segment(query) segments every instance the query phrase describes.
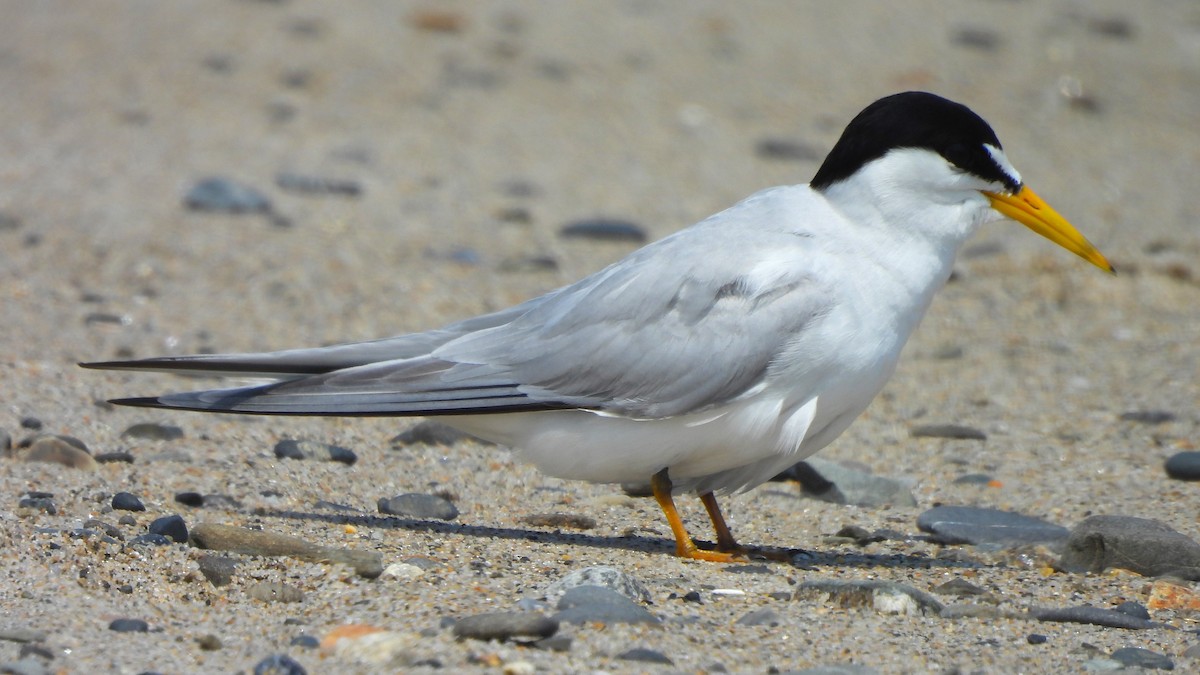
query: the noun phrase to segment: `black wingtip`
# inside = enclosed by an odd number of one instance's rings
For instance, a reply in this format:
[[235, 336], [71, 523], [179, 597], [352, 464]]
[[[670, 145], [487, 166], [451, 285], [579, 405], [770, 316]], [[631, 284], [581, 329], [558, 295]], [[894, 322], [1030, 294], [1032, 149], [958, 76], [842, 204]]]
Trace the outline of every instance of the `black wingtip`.
[[163, 408], [171, 408], [172, 406], [165, 404], [157, 397], [134, 397], [130, 398], [109, 399], [108, 403], [115, 405], [130, 407]]

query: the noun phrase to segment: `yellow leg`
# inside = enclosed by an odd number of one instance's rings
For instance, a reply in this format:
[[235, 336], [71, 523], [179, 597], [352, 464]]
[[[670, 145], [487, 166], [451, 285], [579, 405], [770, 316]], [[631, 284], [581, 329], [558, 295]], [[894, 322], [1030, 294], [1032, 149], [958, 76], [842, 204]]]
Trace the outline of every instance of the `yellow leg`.
[[699, 496], [705, 507], [712, 522], [717, 539], [717, 549], [724, 552], [739, 553], [743, 551], [734, 538], [721, 512], [715, 496], [711, 491]]
[[[707, 551], [699, 549], [687, 532], [674, 504], [672, 494], [672, 485], [666, 468], [653, 475], [651, 482], [652, 491], [670, 526], [676, 541], [676, 555], [683, 558], [720, 562], [736, 562], [745, 561], [744, 557], [731, 552], [721, 551]], [[725, 538], [718, 530], [718, 540], [732, 542], [732, 537], [721, 518], [720, 527], [724, 528]], [[716, 506], [714, 499], [709, 492], [705, 501], [706, 508], [711, 501], [713, 506], [709, 508], [710, 518]], [[720, 518], [719, 509], [716, 517]], [[714, 525], [718, 522], [714, 518]]]

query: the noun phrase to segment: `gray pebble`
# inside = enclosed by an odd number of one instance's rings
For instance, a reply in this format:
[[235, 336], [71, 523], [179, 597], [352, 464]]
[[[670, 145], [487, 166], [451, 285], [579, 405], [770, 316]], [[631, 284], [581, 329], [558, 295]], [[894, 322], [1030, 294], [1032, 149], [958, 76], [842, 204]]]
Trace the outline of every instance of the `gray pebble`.
[[972, 473], [968, 474], [964, 474], [954, 479], [953, 483], [963, 485], [977, 485], [986, 486], [992, 482], [993, 476], [981, 473]]
[[749, 612], [735, 621], [736, 625], [757, 626], [755, 625], [777, 626], [782, 623], [782, 616], [775, 610], [771, 608], [760, 608]]
[[352, 466], [357, 460], [356, 454], [347, 448], [308, 440], [285, 439], [278, 442], [274, 448], [275, 457], [302, 460], [333, 461]]
[[906, 507], [916, 506], [917, 502], [911, 491], [911, 485], [901, 480], [880, 476], [836, 462], [815, 458], [811, 458], [793, 467], [793, 474], [800, 482], [804, 495], [832, 503], [877, 507], [887, 505]]
[[932, 589], [935, 594], [944, 595], [949, 595], [957, 597], [978, 596], [987, 594], [986, 590], [962, 579], [956, 578], [942, 584]]
[[120, 618], [112, 621], [109, 625], [109, 629], [116, 632], [149, 632], [149, 626], [147, 622], [141, 619], [125, 618]]
[[200, 507], [204, 505], [204, 496], [196, 492], [179, 492], [174, 497], [175, 501], [186, 506], [195, 507]]
[[44, 424], [40, 419], [30, 416], [25, 416], [20, 419], [19, 423], [22, 428], [34, 431], [42, 430]]
[[47, 633], [42, 630], [20, 627], [0, 627], [0, 640], [21, 643], [27, 643], [44, 642], [47, 638]]
[[307, 672], [302, 665], [290, 657], [284, 654], [275, 654], [264, 659], [255, 665], [253, 671], [253, 675], [307, 675]]
[[138, 423], [126, 428], [120, 435], [124, 438], [134, 438], [148, 440], [158, 440], [165, 441], [176, 440], [184, 437], [184, 431], [178, 426], [154, 423]]
[[209, 177], [199, 181], [190, 188], [184, 198], [185, 207], [192, 210], [231, 213], [266, 213], [271, 211], [271, 201], [256, 189], [222, 177]]
[[50, 669], [40, 660], [33, 656], [25, 656], [16, 661], [0, 662], [0, 672], [10, 675], [50, 675]]
[[316, 648], [320, 646], [320, 642], [316, 637], [309, 635], [298, 635], [291, 640], [289, 644], [293, 646], [297, 646], [307, 648]]
[[990, 544], [1009, 545], [1039, 543], [1058, 543], [1067, 539], [1069, 532], [1066, 528], [1033, 517], [1007, 511], [986, 508], [959, 506], [937, 506], [918, 515], [917, 525], [920, 530], [930, 533], [933, 541], [943, 544]]
[[409, 493], [387, 498], [381, 498], [378, 502], [378, 511], [384, 514], [415, 518], [429, 518], [443, 520], [451, 520], [459, 516], [459, 511], [451, 502], [441, 497], [429, 494]]
[[1138, 618], [1150, 621], [1151, 617], [1147, 607], [1136, 601], [1125, 601], [1112, 608], [1116, 611]]
[[598, 218], [575, 221], [564, 226], [559, 231], [560, 236], [566, 238], [580, 238], [601, 241], [644, 243], [648, 237], [644, 229], [640, 226], [632, 222], [623, 220]]
[[102, 531], [108, 536], [118, 540], [123, 540], [124, 536], [118, 527], [94, 518], [92, 518], [85, 521], [82, 525], [86, 528], [93, 528]]
[[670, 665], [674, 665], [673, 661], [663, 653], [652, 649], [639, 647], [630, 649], [617, 655], [616, 658], [621, 660], [632, 661]]
[[362, 193], [362, 187], [357, 181], [329, 178], [318, 176], [298, 174], [289, 172], [281, 172], [276, 175], [275, 180], [277, 186], [285, 191], [311, 195], [320, 195], [324, 194], [357, 197]]
[[1174, 670], [1175, 664], [1168, 656], [1142, 648], [1134, 647], [1125, 647], [1115, 651], [1108, 657], [1130, 668]]
[[238, 566], [238, 562], [232, 558], [226, 556], [210, 555], [205, 555], [198, 560], [199, 570], [214, 587], [222, 587], [230, 584]]
[[134, 546], [168, 546], [172, 544], [172, 540], [164, 535], [156, 533], [146, 533], [134, 537], [129, 541], [129, 545]]
[[657, 624], [661, 621], [638, 604], [616, 591], [598, 586], [580, 586], [569, 590], [560, 598], [557, 606], [560, 611], [553, 617], [556, 621], [577, 624], [592, 622], [613, 623], [648, 623]]
[[1168, 573], [1189, 580], [1200, 580], [1200, 544], [1159, 521], [1127, 516], [1101, 516], [1088, 517], [1072, 530], [1060, 562], [1061, 567], [1069, 571], [1098, 573], [1110, 567], [1118, 567], [1146, 576], [1160, 576]]
[[56, 515], [58, 512], [57, 506], [51, 494], [40, 492], [33, 492], [22, 496], [18, 503], [18, 508], [29, 509], [46, 513], [49, 515]]
[[1200, 451], [1184, 451], [1175, 454], [1165, 461], [1164, 468], [1168, 476], [1174, 479], [1190, 481], [1200, 481]]
[[128, 492], [118, 492], [112, 498], [111, 503], [113, 510], [119, 510], [140, 512], [146, 510], [145, 506], [137, 496]]
[[1120, 416], [1121, 420], [1151, 425], [1157, 425], [1176, 420], [1176, 416], [1173, 412], [1158, 410], [1141, 410], [1125, 412]]
[[952, 37], [952, 42], [957, 45], [982, 51], [996, 51], [1002, 41], [1000, 35], [996, 32], [987, 28], [971, 27], [961, 27], [955, 31]]
[[1159, 627], [1160, 624], [1113, 610], [1085, 605], [1081, 606], [1060, 608], [1044, 608], [1032, 610], [1029, 614], [1037, 620], [1046, 622], [1086, 624], [1128, 629], [1146, 629]]
[[411, 445], [433, 445], [452, 446], [467, 440], [473, 440], [488, 445], [495, 445], [486, 441], [481, 441], [455, 428], [442, 423], [427, 420], [417, 424], [394, 437], [389, 442], [392, 447], [401, 447]]
[[100, 464], [119, 463], [123, 463], [130, 464], [134, 463], [134, 457], [131, 453], [124, 451], [116, 451], [112, 452], [101, 453], [94, 456], [95, 461]]
[[875, 580], [853, 581], [829, 580], [817, 580], [800, 583], [796, 595], [806, 595], [825, 594], [831, 600], [843, 607], [869, 607], [882, 614], [899, 614], [903, 615], [928, 614], [938, 615], [942, 610], [944, 605], [930, 594], [907, 585], [894, 582]]
[[914, 438], [940, 438], [964, 440], [978, 440], [983, 441], [987, 439], [987, 434], [978, 429], [968, 426], [953, 424], [928, 424], [915, 426], [910, 429], [910, 436]]
[[566, 593], [572, 589], [584, 586], [593, 586], [602, 587], [616, 592], [636, 602], [651, 602], [651, 593], [639, 580], [617, 568], [609, 566], [592, 566], [573, 571], [551, 584], [545, 589], [543, 597], [552, 602], [558, 600]]
[[300, 589], [284, 584], [264, 581], [253, 584], [247, 591], [249, 597], [265, 602], [296, 603], [304, 601], [304, 594]]
[[503, 641], [519, 638], [543, 639], [551, 636], [558, 631], [558, 621], [537, 613], [527, 612], [492, 612], [460, 618], [455, 622], [453, 632], [456, 637], [483, 640], [498, 640]]
[[178, 515], [171, 515], [158, 518], [151, 522], [147, 529], [150, 534], [159, 534], [167, 537], [177, 543], [186, 543], [188, 540], [188, 530], [184, 519]]

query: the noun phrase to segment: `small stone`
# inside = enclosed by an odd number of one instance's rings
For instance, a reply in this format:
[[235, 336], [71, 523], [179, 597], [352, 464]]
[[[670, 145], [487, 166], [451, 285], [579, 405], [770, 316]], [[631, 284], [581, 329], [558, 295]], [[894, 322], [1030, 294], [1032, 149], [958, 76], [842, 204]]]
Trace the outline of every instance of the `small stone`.
[[1195, 481], [1200, 481], [1200, 451], [1184, 451], [1175, 454], [1165, 461], [1164, 468], [1168, 476], [1176, 480]]
[[195, 507], [200, 507], [204, 505], [204, 496], [196, 492], [181, 492], [176, 494], [174, 498], [176, 502], [186, 506]]
[[991, 475], [980, 473], [971, 473], [969, 474], [964, 474], [954, 479], [953, 484], [970, 485], [975, 485], [986, 486], [991, 485], [994, 479]]
[[807, 595], [822, 594], [827, 595], [828, 599], [846, 608], [855, 607], [869, 607], [881, 614], [913, 615], [926, 613], [936, 615], [942, 611], [943, 605], [931, 595], [907, 585], [893, 582], [873, 580], [860, 581], [821, 580], [800, 583], [797, 593]]
[[188, 530], [184, 519], [178, 515], [171, 515], [158, 518], [151, 522], [147, 529], [150, 534], [157, 534], [165, 536], [177, 543], [187, 543], [188, 539]]
[[1144, 576], [1161, 576], [1169, 574], [1188, 580], [1200, 580], [1200, 544], [1159, 521], [1127, 516], [1100, 516], [1088, 517], [1072, 530], [1060, 562], [1062, 569], [1098, 573], [1111, 567], [1126, 569]]
[[1151, 619], [1150, 615], [1146, 606], [1134, 601], [1125, 601], [1113, 608], [1114, 610], [1140, 619], [1149, 620]]
[[1176, 416], [1173, 412], [1158, 410], [1141, 410], [1125, 412], [1120, 416], [1121, 420], [1150, 425], [1157, 425], [1176, 420]]
[[56, 515], [58, 511], [56, 503], [50, 493], [36, 492], [25, 493], [18, 502], [18, 508], [44, 512], [49, 515]]
[[938, 586], [932, 589], [935, 594], [960, 597], [979, 596], [989, 594], [986, 590], [962, 579], [953, 579]]
[[357, 624], [351, 624], [334, 628], [321, 642], [322, 652], [331, 653], [336, 657], [374, 667], [374, 672], [379, 672], [383, 669], [398, 671], [415, 663], [418, 658], [413, 649], [422, 642], [422, 636], [415, 634], [388, 631], [372, 626]]
[[141, 619], [127, 618], [118, 618], [109, 623], [109, 629], [116, 632], [149, 632], [149, 626], [147, 622]]
[[674, 662], [664, 654], [658, 651], [641, 647], [628, 650], [617, 655], [617, 659], [628, 661], [632, 661], [670, 665], [674, 665]]
[[248, 595], [253, 598], [265, 602], [296, 603], [304, 601], [304, 593], [299, 589], [282, 583], [264, 582], [259, 582], [252, 585], [247, 591]]
[[1046, 608], [1031, 610], [1030, 615], [1037, 620], [1045, 622], [1072, 623], [1086, 624], [1128, 629], [1146, 629], [1158, 627], [1160, 624], [1113, 610], [1085, 605], [1081, 606], [1060, 608]]
[[571, 589], [584, 586], [596, 586], [610, 589], [636, 602], [650, 602], [652, 596], [647, 588], [637, 579], [617, 568], [609, 566], [593, 566], [572, 571], [548, 586], [542, 596], [552, 602], [558, 600]]
[[58, 436], [43, 436], [33, 442], [23, 457], [24, 461], [29, 462], [53, 463], [77, 469], [95, 471], [98, 467], [97, 462], [87, 451], [70, 442], [66, 437]]
[[21, 418], [19, 423], [22, 428], [34, 431], [38, 431], [42, 429], [44, 425], [40, 419], [30, 416], [26, 416]]
[[118, 492], [112, 497], [111, 504], [114, 510], [134, 511], [136, 512], [145, 511], [146, 509], [140, 498], [133, 494], [128, 492]]
[[1196, 644], [1187, 648], [1181, 655], [1185, 658], [1196, 659], [1200, 658], [1200, 644]]
[[137, 536], [129, 540], [129, 546], [168, 546], [173, 543], [171, 539], [164, 535], [155, 533], [146, 533]]
[[987, 52], [996, 51], [1002, 41], [1000, 35], [996, 32], [987, 28], [969, 27], [963, 27], [956, 30], [952, 37], [953, 44]]
[[255, 665], [253, 671], [253, 675], [307, 675], [307, 672], [302, 665], [290, 657], [284, 654], [275, 654], [264, 659]]
[[215, 587], [222, 587], [230, 584], [238, 566], [238, 562], [232, 558], [226, 556], [210, 555], [205, 555], [198, 560], [199, 570], [208, 581]]
[[299, 635], [291, 639], [289, 645], [307, 648], [319, 648], [320, 642], [316, 637], [309, 635]]
[[1067, 529], [1030, 516], [995, 509], [959, 506], [937, 506], [918, 515], [917, 524], [919, 529], [932, 535], [931, 540], [941, 544], [995, 544], [1008, 546], [1020, 544], [1043, 543], [1057, 543], [1065, 540], [1070, 534]]
[[417, 424], [392, 438], [389, 443], [393, 448], [414, 445], [453, 446], [461, 442], [471, 440], [488, 445], [495, 445], [487, 441], [480, 440], [455, 428], [445, 424], [426, 420]]
[[761, 608], [747, 613], [734, 622], [738, 625], [757, 626], [755, 625], [777, 626], [782, 623], [782, 617], [776, 610], [769, 608]]
[[274, 448], [275, 457], [302, 460], [333, 461], [352, 466], [357, 460], [356, 453], [346, 448], [314, 441], [286, 439], [277, 443]]
[[973, 440], [986, 441], [987, 435], [982, 431], [972, 427], [954, 424], [930, 424], [914, 426], [910, 430], [910, 436], [914, 438], [939, 438], [965, 440]]
[[1032, 633], [1026, 636], [1026, 641], [1028, 644], [1035, 645], [1045, 644], [1048, 640], [1048, 637], [1042, 634]]
[[1115, 651], [1108, 657], [1130, 668], [1174, 670], [1175, 664], [1168, 656], [1142, 648], [1134, 647], [1125, 647]]
[[811, 458], [793, 467], [792, 474], [800, 481], [803, 494], [825, 502], [875, 507], [888, 505], [904, 507], [916, 506], [917, 502], [911, 491], [911, 485], [903, 481], [876, 475], [841, 463], [815, 458]]
[[176, 440], [184, 437], [184, 432], [180, 427], [171, 425], [152, 423], [138, 423], [130, 426], [122, 432], [122, 438], [132, 438], [165, 441]]
[[298, 538], [271, 532], [258, 531], [227, 525], [203, 523], [192, 529], [191, 540], [197, 548], [235, 552], [247, 555], [286, 556], [313, 562], [348, 564], [360, 575], [366, 578], [377, 578], [383, 571], [382, 558], [378, 552], [353, 550], [319, 546]]
[[600, 218], [575, 221], [564, 226], [559, 231], [559, 235], [564, 238], [579, 238], [597, 241], [642, 243], [649, 238], [642, 227], [630, 221]]
[[558, 513], [529, 514], [521, 518], [521, 522], [538, 527], [584, 530], [594, 529], [597, 525], [596, 520], [592, 517], [580, 514]]
[[223, 646], [223, 642], [216, 636], [211, 634], [207, 634], [195, 639], [200, 649], [204, 651], [215, 651], [220, 650]]
[[238, 214], [247, 213], [267, 213], [272, 209], [270, 200], [253, 188], [222, 177], [210, 177], [198, 181], [187, 193], [184, 198], [185, 208], [198, 211], [219, 212]]
[[134, 463], [134, 457], [131, 452], [121, 451], [101, 453], [94, 456], [95, 461], [100, 464], [119, 463], [123, 463], [130, 464]]
[[0, 640], [5, 641], [23, 643], [33, 643], [44, 642], [48, 636], [46, 631], [23, 627], [6, 627], [0, 629]]
[[358, 197], [362, 192], [361, 184], [354, 180], [337, 179], [286, 172], [281, 172], [275, 176], [276, 185], [285, 191], [311, 195], [337, 195], [349, 197]]
[[452, 502], [436, 495], [413, 493], [408, 493], [388, 498], [381, 498], [377, 505], [380, 513], [413, 518], [427, 518], [443, 520], [452, 520], [458, 516], [459, 512]]
[[577, 624], [594, 622], [607, 623], [660, 623], [659, 619], [655, 617], [643, 607], [625, 596], [610, 589], [589, 585], [572, 588], [564, 593], [557, 605], [559, 612], [553, 617], [556, 621]]
[[382, 576], [402, 581], [410, 581], [424, 575], [425, 571], [422, 567], [405, 562], [398, 562], [391, 564], [384, 568]]
[[812, 145], [797, 140], [782, 138], [762, 138], [755, 145], [755, 153], [757, 157], [768, 160], [805, 162], [806, 161], [820, 161], [823, 157], [822, 153]]
[[483, 640], [496, 640], [505, 641], [520, 638], [542, 639], [552, 636], [558, 629], [558, 622], [540, 614], [529, 612], [494, 612], [459, 618], [454, 625], [453, 632], [456, 637]]

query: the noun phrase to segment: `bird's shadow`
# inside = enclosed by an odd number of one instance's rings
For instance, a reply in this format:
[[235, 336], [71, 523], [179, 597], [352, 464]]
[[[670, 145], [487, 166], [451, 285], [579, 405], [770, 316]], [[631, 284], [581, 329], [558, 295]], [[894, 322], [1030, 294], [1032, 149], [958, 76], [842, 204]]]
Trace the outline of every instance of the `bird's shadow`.
[[[605, 549], [620, 549], [648, 554], [672, 555], [675, 547], [674, 541], [667, 538], [634, 534], [614, 536], [569, 532], [558, 529], [534, 529], [487, 526], [395, 516], [381, 516], [359, 513], [320, 513], [296, 511], [259, 511], [257, 515], [264, 517], [322, 522], [345, 525], [446, 535], [510, 540]], [[935, 558], [922, 555], [865, 553], [857, 550], [815, 551], [777, 547], [747, 546], [748, 563], [770, 563], [799, 569], [856, 567], [861, 568], [923, 569], [942, 568], [985, 568], [985, 563]], [[700, 548], [710, 548], [711, 544], [697, 539]]]

